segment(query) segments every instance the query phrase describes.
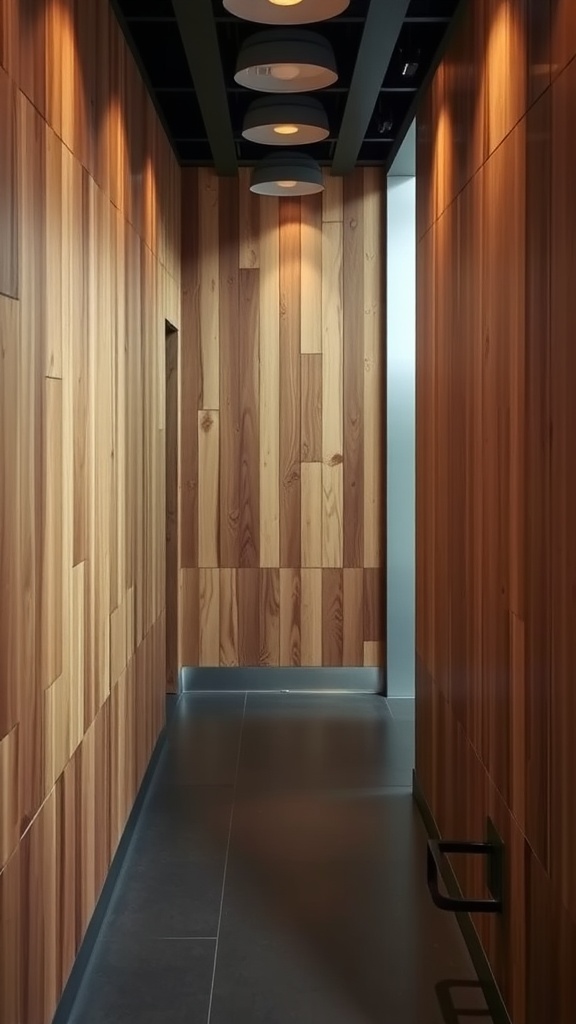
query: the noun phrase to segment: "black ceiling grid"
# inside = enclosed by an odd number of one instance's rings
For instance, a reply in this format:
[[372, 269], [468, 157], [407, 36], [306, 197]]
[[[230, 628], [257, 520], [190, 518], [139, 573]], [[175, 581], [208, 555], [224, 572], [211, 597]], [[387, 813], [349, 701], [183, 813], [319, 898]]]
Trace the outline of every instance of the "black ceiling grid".
[[[234, 80], [236, 57], [244, 39], [266, 27], [238, 19], [225, 10], [221, 0], [111, 0], [181, 165], [213, 165], [219, 173], [234, 173], [237, 165], [253, 165], [265, 154], [266, 148], [242, 138], [243, 117], [251, 101], [260, 94], [238, 86]], [[456, 8], [467, 0], [351, 0], [346, 12], [330, 20], [306, 27], [323, 34], [334, 48], [340, 78], [335, 85], [314, 94], [323, 104], [329, 117], [330, 135], [325, 141], [306, 147], [306, 151], [323, 165], [334, 165], [335, 173], [345, 173], [356, 164], [389, 166], [415, 112], [419, 90], [435, 67]]]

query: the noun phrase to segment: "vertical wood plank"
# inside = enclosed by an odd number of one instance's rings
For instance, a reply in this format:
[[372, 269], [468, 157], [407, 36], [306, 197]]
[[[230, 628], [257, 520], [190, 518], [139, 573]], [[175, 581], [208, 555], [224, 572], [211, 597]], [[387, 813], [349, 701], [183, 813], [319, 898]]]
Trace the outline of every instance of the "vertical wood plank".
[[343, 274], [343, 428], [344, 444], [343, 459], [343, 565], [349, 567], [362, 567], [364, 560], [364, 517], [363, 513], [364, 491], [364, 354], [358, 340], [362, 335], [364, 315], [363, 291], [364, 283], [364, 230], [363, 215], [364, 185], [363, 176], [356, 174], [347, 177], [344, 181]]
[[299, 666], [301, 662], [301, 592], [300, 569], [280, 568], [280, 666]]
[[322, 353], [322, 198], [318, 195], [301, 197], [301, 319], [300, 340], [302, 353]]
[[341, 569], [335, 568], [324, 568], [322, 574], [322, 658], [324, 666], [342, 666], [343, 662], [343, 574]]
[[200, 410], [215, 410], [219, 408], [220, 397], [219, 388], [220, 362], [219, 281], [220, 277], [219, 260], [219, 186], [217, 176], [209, 168], [198, 168], [198, 253], [202, 255], [198, 262], [199, 290], [199, 367], [200, 371], [199, 392]]
[[343, 569], [343, 666], [360, 666], [364, 664], [364, 598], [363, 581], [364, 573], [362, 569], [347, 568]]
[[384, 283], [382, 256], [381, 208], [383, 191], [381, 171], [366, 167], [364, 174], [364, 319], [363, 337], [364, 357], [364, 501], [364, 553], [363, 564], [368, 567], [384, 565], [385, 510], [383, 498], [383, 483], [385, 442], [383, 401], [384, 387], [385, 352], [383, 331]]
[[219, 482], [220, 448], [219, 423], [219, 413], [215, 411], [199, 411], [198, 416], [198, 487], [201, 498], [198, 509], [198, 559], [200, 567], [217, 567], [219, 563]]
[[259, 520], [260, 509], [259, 488], [259, 411], [258, 407], [259, 379], [259, 272], [255, 270], [240, 270], [240, 314], [241, 332], [240, 343], [241, 349], [239, 370], [240, 410], [240, 490], [239, 565], [244, 568], [257, 567], [259, 563], [260, 533]]
[[280, 566], [299, 567], [301, 558], [300, 543], [300, 418], [301, 414], [300, 387], [300, 201], [286, 199], [280, 205], [280, 439]]
[[181, 412], [180, 427], [181, 437], [187, 439], [187, 443], [182, 445], [180, 472], [181, 476], [180, 508], [181, 536], [181, 567], [192, 568], [198, 566], [198, 467], [197, 412], [200, 407], [199, 398], [199, 374], [198, 340], [200, 329], [199, 278], [199, 251], [198, 172], [194, 170], [183, 171], [182, 188], [189, 198], [183, 209], [182, 234], [182, 320], [181, 343]]
[[260, 624], [259, 628], [260, 640], [260, 665], [278, 666], [280, 662], [280, 572], [278, 568], [267, 567], [260, 570], [260, 585], [259, 589], [260, 603]]
[[192, 667], [199, 664], [200, 614], [199, 572], [195, 569], [182, 569], [180, 573], [180, 589], [179, 664], [183, 667]]
[[239, 664], [243, 666], [258, 666], [260, 662], [260, 570], [256, 568], [238, 570], [238, 654]]
[[385, 578], [382, 570], [374, 569], [365, 569], [363, 574], [364, 631], [364, 639], [371, 641], [383, 641], [385, 632]]
[[322, 604], [322, 568], [302, 568], [301, 574], [301, 666], [322, 666], [322, 635], [323, 631]]
[[321, 567], [323, 563], [322, 530], [322, 512], [323, 504], [322, 481], [322, 465], [318, 463], [302, 463], [301, 470], [301, 554], [303, 567]]
[[199, 573], [199, 666], [218, 666], [220, 662], [220, 573], [217, 569], [200, 567]]
[[227, 667], [238, 666], [238, 606], [237, 569], [221, 569], [219, 574], [220, 600], [220, 648], [219, 665]]
[[3, 127], [3, 142], [0, 154], [0, 293], [14, 298], [18, 298], [18, 214], [17, 189], [17, 101], [15, 84], [0, 67], [0, 123]]
[[322, 249], [322, 306], [323, 328], [323, 391], [322, 402], [323, 436], [323, 563], [325, 567], [337, 567], [343, 565], [343, 382], [342, 301], [342, 221], [323, 224]]
[[63, 483], [62, 380], [45, 379], [45, 450], [43, 462], [43, 489], [44, 499], [42, 545], [42, 597], [41, 608], [42, 630], [41, 660], [42, 684], [46, 689], [62, 674], [63, 655], [62, 616], [63, 555], [62, 511], [61, 507]]
[[260, 200], [250, 189], [251, 168], [241, 167], [239, 171], [239, 195], [240, 199], [239, 218], [239, 269], [255, 269], [260, 267]]
[[260, 376], [259, 395], [260, 417], [260, 564], [264, 567], [276, 567], [280, 565], [280, 511], [279, 507], [280, 449], [278, 414], [280, 395], [279, 306], [280, 298], [279, 229], [279, 205], [276, 199], [261, 204], [261, 249], [260, 294]]
[[240, 362], [238, 242], [238, 201], [237, 182], [223, 179], [219, 182], [220, 246], [220, 347], [221, 368], [220, 383], [220, 425], [221, 447], [220, 470], [220, 558], [222, 567], [236, 567], [239, 563], [240, 485], [239, 450], [240, 430], [239, 378]]
[[301, 356], [301, 462], [322, 462], [322, 354], [307, 354]]

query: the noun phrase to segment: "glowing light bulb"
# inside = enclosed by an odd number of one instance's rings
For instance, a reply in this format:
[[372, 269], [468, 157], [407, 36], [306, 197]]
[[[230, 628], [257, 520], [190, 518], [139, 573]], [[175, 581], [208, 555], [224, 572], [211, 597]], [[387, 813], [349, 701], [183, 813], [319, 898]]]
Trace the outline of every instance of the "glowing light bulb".
[[299, 129], [297, 125], [291, 124], [282, 124], [274, 126], [273, 130], [276, 134], [281, 135], [292, 135], [298, 133]]
[[302, 2], [302, 0], [269, 0], [269, 2], [275, 5], [280, 6], [293, 6], [298, 4]]
[[279, 64], [271, 66], [270, 71], [271, 76], [279, 80], [291, 81], [300, 75], [300, 70], [298, 66], [293, 64]]
[[294, 188], [297, 183], [295, 180], [283, 180], [281, 181], [277, 181], [276, 183], [279, 187], [288, 189], [289, 188]]

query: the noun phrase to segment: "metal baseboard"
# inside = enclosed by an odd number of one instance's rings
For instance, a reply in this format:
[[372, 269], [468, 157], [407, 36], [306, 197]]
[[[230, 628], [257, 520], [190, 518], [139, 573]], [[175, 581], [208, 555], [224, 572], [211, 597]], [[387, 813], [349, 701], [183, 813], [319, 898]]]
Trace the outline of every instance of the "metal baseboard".
[[180, 674], [180, 692], [212, 691], [216, 692], [351, 693], [385, 694], [385, 671], [380, 668], [344, 668], [262, 667], [205, 668], [183, 667]]

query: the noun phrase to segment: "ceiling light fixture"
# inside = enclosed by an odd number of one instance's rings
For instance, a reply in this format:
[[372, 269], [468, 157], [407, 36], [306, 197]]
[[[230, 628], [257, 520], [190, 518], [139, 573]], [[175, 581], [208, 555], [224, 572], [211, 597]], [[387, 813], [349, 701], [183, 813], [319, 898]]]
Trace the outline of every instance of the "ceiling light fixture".
[[254, 169], [250, 189], [256, 194], [272, 196], [299, 196], [308, 195], [323, 191], [324, 187], [321, 169], [317, 162], [307, 155], [296, 151], [283, 150], [266, 156]]
[[290, 29], [283, 31], [269, 31], [255, 34], [246, 40], [238, 55], [235, 80], [238, 84], [250, 89], [269, 93], [304, 92], [318, 90], [334, 84], [338, 78], [334, 53], [330, 43], [322, 36], [311, 31]]
[[314, 98], [304, 95], [267, 96], [254, 100], [246, 112], [242, 133], [247, 140], [263, 145], [293, 145], [295, 140], [300, 145], [307, 145], [322, 141], [329, 136], [329, 127], [327, 115], [321, 103]]
[[341, 14], [349, 6], [350, 0], [223, 0], [223, 5], [226, 10], [244, 20], [271, 25], [286, 25], [309, 24], [326, 20]]

